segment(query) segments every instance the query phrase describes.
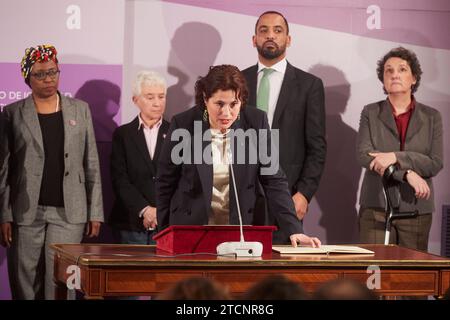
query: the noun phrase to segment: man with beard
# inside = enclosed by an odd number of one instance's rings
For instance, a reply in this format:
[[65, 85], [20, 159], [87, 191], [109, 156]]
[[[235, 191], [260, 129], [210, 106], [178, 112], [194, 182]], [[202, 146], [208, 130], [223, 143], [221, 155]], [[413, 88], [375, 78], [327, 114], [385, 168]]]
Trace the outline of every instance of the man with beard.
[[[281, 13], [274, 11], [267, 11], [258, 18], [255, 27], [255, 34], [253, 38], [253, 46], [257, 48], [259, 62], [243, 71], [249, 86], [249, 105], [255, 105], [260, 109], [266, 111], [271, 128], [279, 130], [279, 140], [280, 164], [287, 177], [290, 190], [298, 218], [302, 221], [307, 211], [308, 205], [317, 190], [324, 166], [326, 155], [325, 124], [324, 91], [322, 80], [291, 65], [286, 59], [286, 48], [290, 46], [291, 42], [287, 20]], [[273, 243], [289, 243], [289, 237], [278, 230], [273, 237]], [[256, 208], [264, 211], [264, 202], [260, 196]], [[269, 216], [269, 224], [279, 225], [274, 217]]]

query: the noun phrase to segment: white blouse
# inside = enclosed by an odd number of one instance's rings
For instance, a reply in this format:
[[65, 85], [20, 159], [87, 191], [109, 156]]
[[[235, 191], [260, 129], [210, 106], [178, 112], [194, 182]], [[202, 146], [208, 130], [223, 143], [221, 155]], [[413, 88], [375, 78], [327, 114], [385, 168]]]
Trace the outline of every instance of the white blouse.
[[230, 143], [229, 130], [225, 133], [221, 133], [219, 130], [211, 129], [212, 141], [211, 145], [212, 149], [213, 173], [213, 183], [211, 207], [212, 207], [212, 214], [209, 218], [209, 224], [222, 225], [229, 225], [229, 192], [230, 188], [229, 177], [229, 160], [227, 156], [230, 151]]

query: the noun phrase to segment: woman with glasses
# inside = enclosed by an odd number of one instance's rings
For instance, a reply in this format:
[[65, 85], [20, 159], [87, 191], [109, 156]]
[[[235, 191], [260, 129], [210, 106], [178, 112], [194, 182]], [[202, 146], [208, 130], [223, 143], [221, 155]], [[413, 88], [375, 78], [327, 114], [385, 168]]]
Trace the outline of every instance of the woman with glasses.
[[59, 75], [57, 52], [53, 46], [47, 45], [27, 48], [21, 64], [21, 70], [25, 81], [32, 91], [30, 96], [5, 107], [3, 114], [4, 132], [0, 137], [0, 218], [1, 244], [7, 248], [9, 278], [13, 299], [54, 299], [53, 268], [53, 253], [48, 246], [53, 243], [80, 243], [85, 229], [88, 236], [93, 237], [98, 235], [103, 215], [100, 174], [98, 157], [91, 116], [88, 105], [81, 101], [62, 96], [58, 91]]

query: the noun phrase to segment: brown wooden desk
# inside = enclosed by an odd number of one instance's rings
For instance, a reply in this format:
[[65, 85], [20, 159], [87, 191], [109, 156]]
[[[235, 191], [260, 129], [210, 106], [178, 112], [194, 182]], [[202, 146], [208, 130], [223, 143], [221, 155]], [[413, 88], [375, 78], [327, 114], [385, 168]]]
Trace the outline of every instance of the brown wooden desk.
[[[381, 273], [381, 289], [376, 291], [384, 296], [427, 295], [441, 296], [450, 286], [450, 259], [392, 245], [360, 245], [375, 252], [375, 255], [351, 255], [343, 254], [282, 256], [274, 252], [261, 258], [242, 258], [220, 257], [212, 255], [199, 255], [172, 257], [156, 257], [155, 253], [169, 255], [164, 252], [157, 252], [154, 246], [111, 245], [87, 244], [56, 244], [51, 246], [55, 251], [55, 276], [57, 298], [65, 298], [67, 293], [66, 279], [70, 276], [66, 270], [71, 264], [80, 266], [81, 290], [87, 298], [100, 298], [108, 296], [157, 295], [178, 280], [195, 275], [213, 278], [227, 285], [231, 293], [238, 296], [254, 283], [269, 275], [282, 273], [301, 284], [307, 291], [311, 292], [324, 282], [341, 277], [357, 279], [365, 284], [371, 274], [367, 274], [367, 267], [371, 265], [379, 266]], [[131, 256], [115, 256], [115, 254], [126, 254]]]

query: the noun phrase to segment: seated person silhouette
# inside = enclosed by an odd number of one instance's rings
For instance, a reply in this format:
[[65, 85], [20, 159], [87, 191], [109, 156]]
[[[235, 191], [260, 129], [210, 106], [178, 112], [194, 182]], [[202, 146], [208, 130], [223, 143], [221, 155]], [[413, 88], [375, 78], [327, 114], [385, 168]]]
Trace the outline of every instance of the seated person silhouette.
[[159, 300], [230, 300], [231, 298], [227, 288], [213, 279], [197, 276], [186, 278], [176, 283], [156, 298]]
[[284, 275], [273, 275], [267, 277], [261, 281], [255, 284], [247, 290], [243, 297], [244, 300], [304, 300], [308, 299], [308, 295], [305, 291], [300, 284], [290, 279]]
[[340, 278], [338, 279], [332, 280], [320, 286], [313, 296], [313, 299], [320, 300], [377, 300], [377, 296], [373, 291], [369, 289], [363, 284], [355, 280], [346, 278]]

